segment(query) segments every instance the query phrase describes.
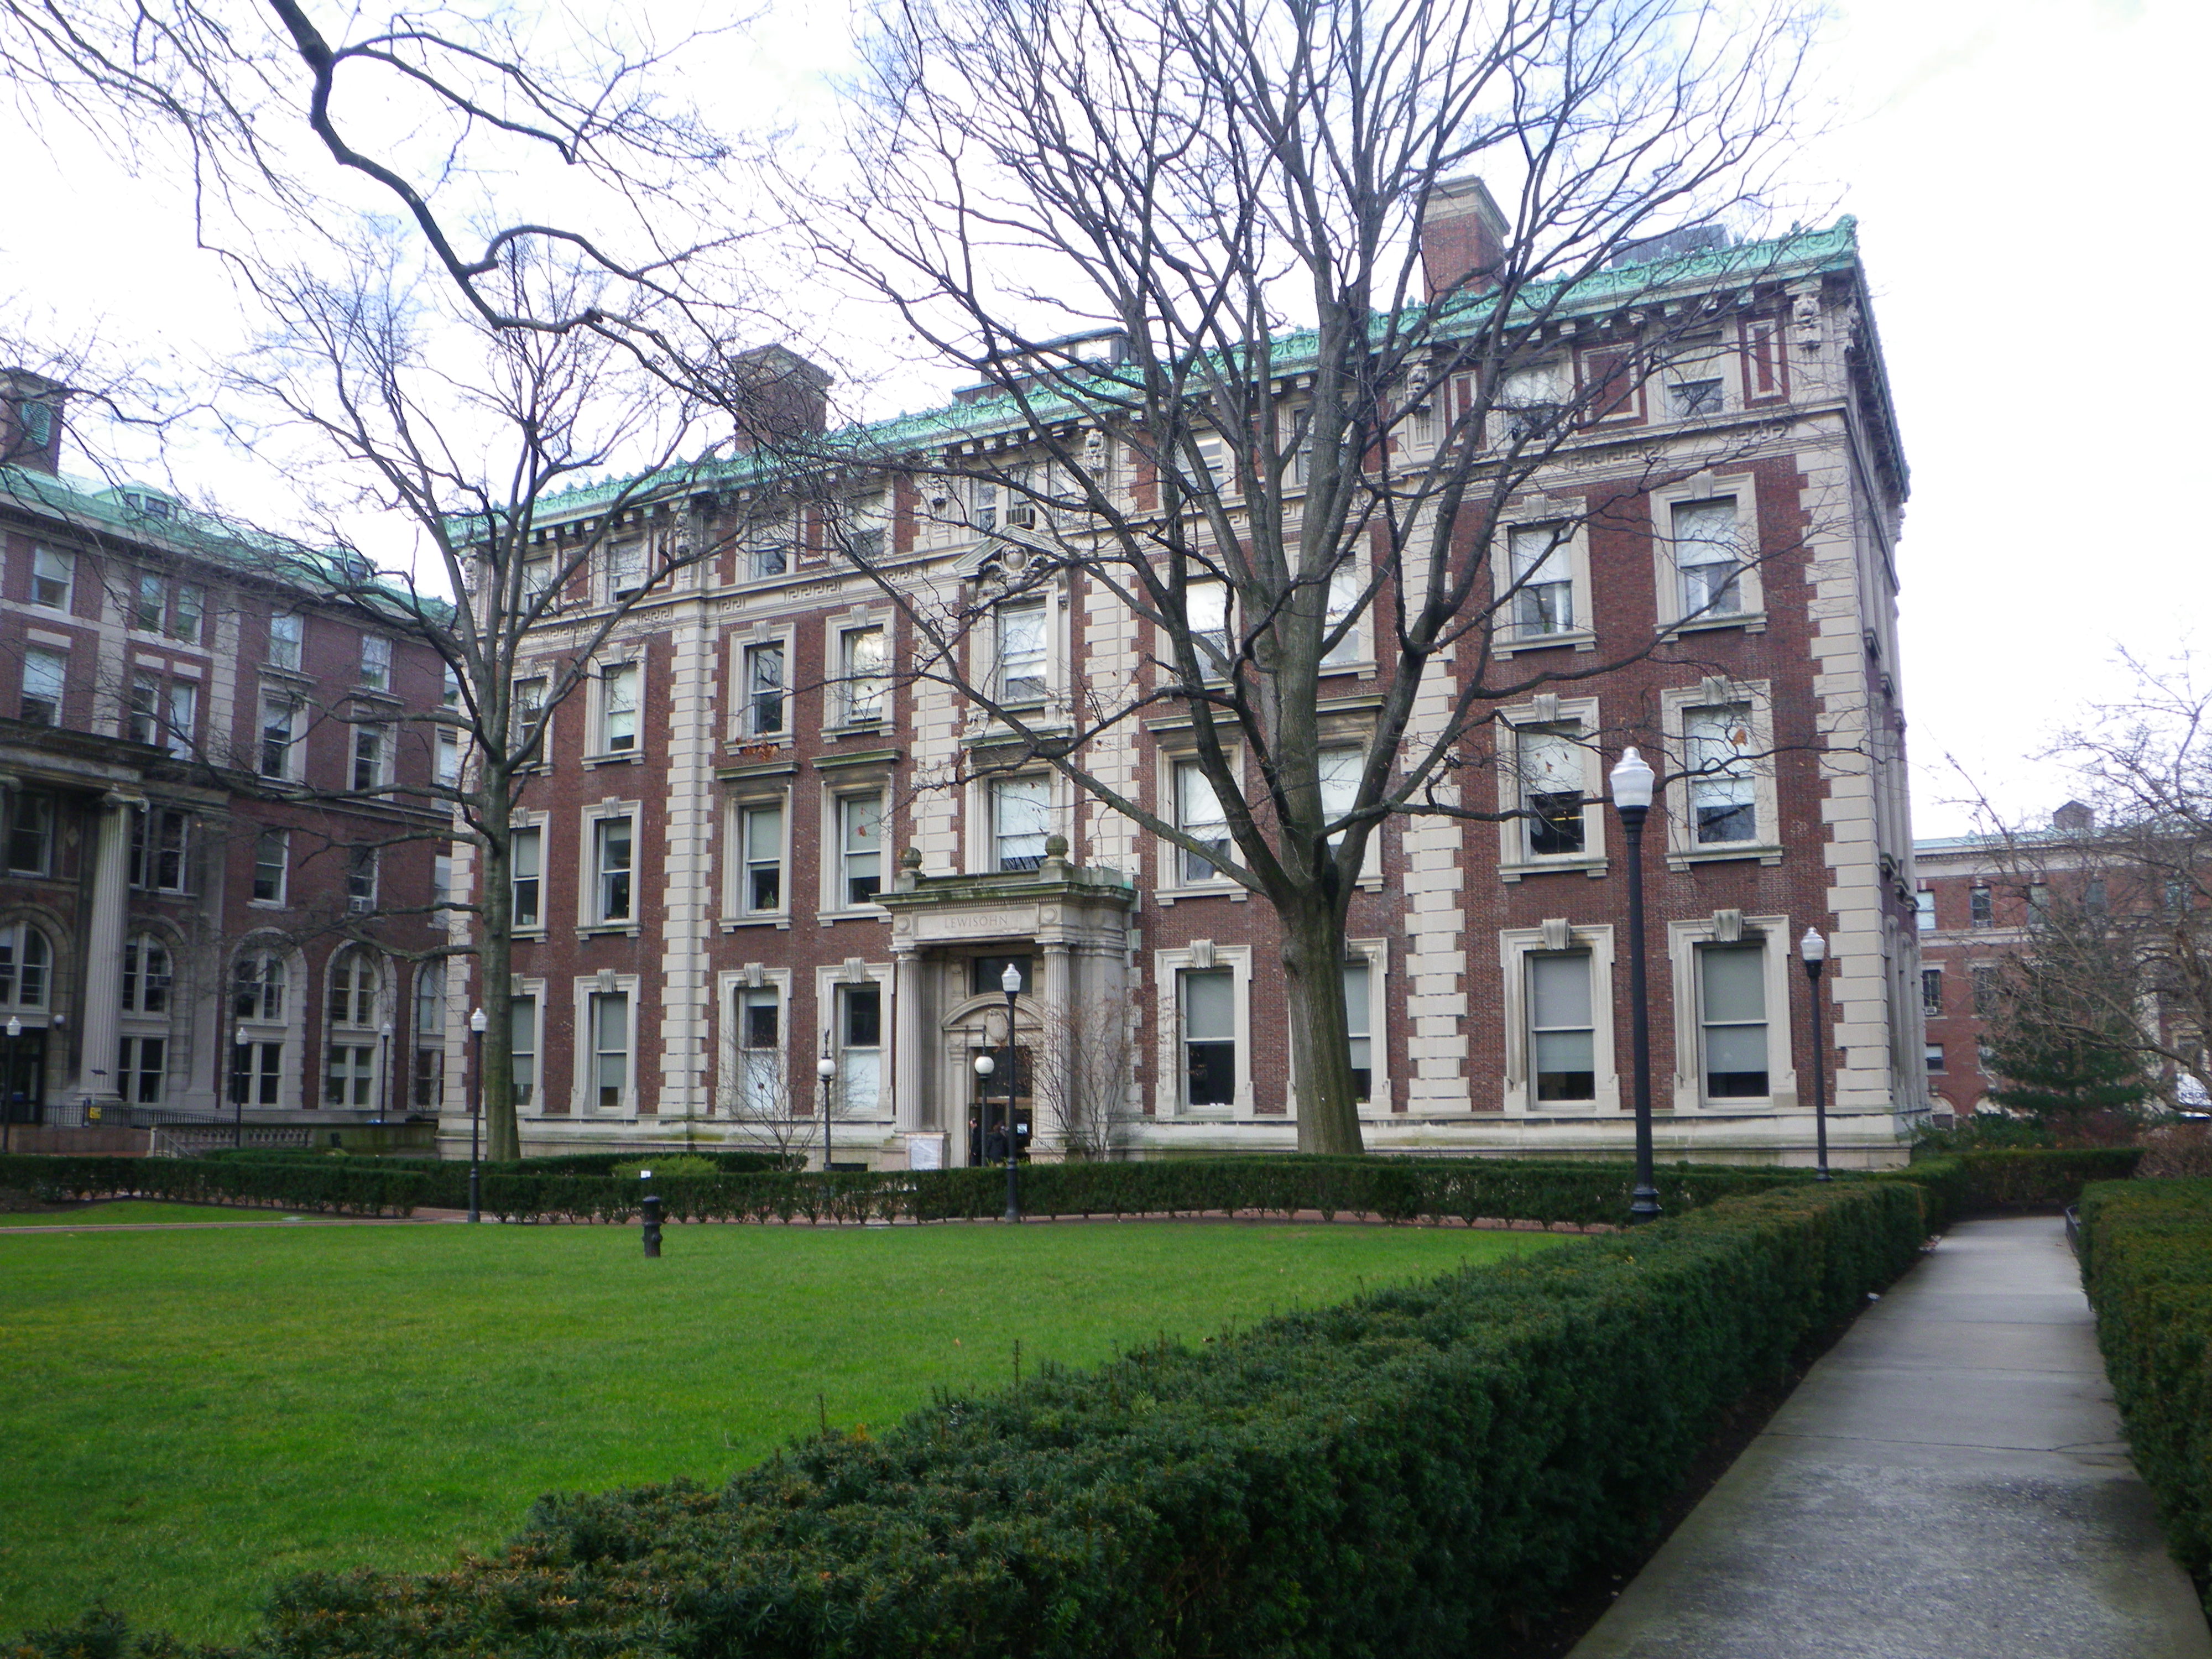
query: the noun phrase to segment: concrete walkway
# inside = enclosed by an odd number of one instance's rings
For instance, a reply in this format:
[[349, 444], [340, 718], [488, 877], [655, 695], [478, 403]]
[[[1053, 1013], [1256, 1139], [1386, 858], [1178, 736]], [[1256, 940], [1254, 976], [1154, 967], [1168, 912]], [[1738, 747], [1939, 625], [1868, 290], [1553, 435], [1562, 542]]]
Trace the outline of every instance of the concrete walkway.
[[2148, 1492], [2130, 1468], [2074, 1260], [2057, 1218], [1964, 1222], [1845, 1334], [1569, 1657], [1575, 1659], [2212, 1659], [2212, 1638], [2191, 1585], [2164, 1551]]

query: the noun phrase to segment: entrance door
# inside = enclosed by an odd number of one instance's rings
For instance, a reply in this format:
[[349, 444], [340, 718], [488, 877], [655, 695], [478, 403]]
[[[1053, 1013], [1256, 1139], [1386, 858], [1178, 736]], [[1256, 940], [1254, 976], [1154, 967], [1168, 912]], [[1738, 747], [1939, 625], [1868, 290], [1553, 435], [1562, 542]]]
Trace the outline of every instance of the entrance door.
[[[1033, 1131], [1030, 1050], [1025, 1044], [1016, 1047], [1011, 1068], [1005, 1048], [975, 1044], [969, 1048], [968, 1072], [971, 1088], [968, 1121], [970, 1165], [986, 1162], [986, 1149], [1007, 1122], [1008, 1080], [1010, 1068], [1013, 1084], [1013, 1122], [1018, 1157], [1027, 1158]], [[977, 1076], [972, 1064], [976, 1056], [988, 1052], [995, 1065], [988, 1079]], [[1000, 1145], [988, 1161], [1001, 1162], [1005, 1154]]]
[[12, 1041], [0, 1034], [0, 1089], [8, 1122], [34, 1125], [42, 1121], [47, 1031], [44, 1029], [27, 1030]]

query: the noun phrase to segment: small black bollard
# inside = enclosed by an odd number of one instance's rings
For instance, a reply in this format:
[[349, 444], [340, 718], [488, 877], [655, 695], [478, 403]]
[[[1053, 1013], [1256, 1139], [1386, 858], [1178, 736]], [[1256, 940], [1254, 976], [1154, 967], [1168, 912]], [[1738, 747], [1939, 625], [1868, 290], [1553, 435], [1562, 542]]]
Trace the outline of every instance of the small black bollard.
[[641, 1236], [645, 1257], [657, 1260], [661, 1255], [662, 1200], [658, 1196], [647, 1195], [643, 1198], [641, 1205]]

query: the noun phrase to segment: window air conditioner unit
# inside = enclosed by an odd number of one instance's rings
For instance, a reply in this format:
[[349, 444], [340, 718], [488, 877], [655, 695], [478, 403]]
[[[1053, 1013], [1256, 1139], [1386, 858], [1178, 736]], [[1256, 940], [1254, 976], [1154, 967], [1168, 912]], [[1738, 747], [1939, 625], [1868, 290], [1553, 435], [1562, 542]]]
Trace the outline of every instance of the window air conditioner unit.
[[349, 898], [348, 906], [349, 912], [356, 914], [366, 914], [373, 912], [374, 906], [374, 900], [369, 897], [353, 896]]

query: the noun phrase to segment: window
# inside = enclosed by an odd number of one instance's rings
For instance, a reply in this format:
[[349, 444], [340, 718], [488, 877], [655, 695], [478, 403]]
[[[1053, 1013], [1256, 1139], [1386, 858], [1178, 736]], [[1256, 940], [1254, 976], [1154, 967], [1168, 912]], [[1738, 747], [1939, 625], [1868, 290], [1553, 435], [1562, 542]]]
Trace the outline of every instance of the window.
[[1566, 528], [1562, 525], [1513, 527], [1509, 535], [1510, 571], [1515, 591], [1514, 620], [1516, 635], [1522, 639], [1571, 632], [1576, 628], [1571, 565]]
[[[1365, 757], [1362, 750], [1352, 748], [1336, 748], [1322, 750], [1317, 757], [1320, 809], [1326, 822], [1333, 822], [1349, 813], [1356, 803]], [[1341, 829], [1329, 835], [1328, 842], [1333, 848], [1341, 843], [1345, 832]]]
[[629, 997], [626, 992], [594, 993], [589, 999], [589, 1026], [592, 1039], [592, 1083], [594, 1103], [601, 1109], [621, 1109], [629, 1093]]
[[995, 531], [999, 521], [999, 490], [996, 483], [976, 477], [969, 482], [970, 524], [978, 532], [988, 534]]
[[1506, 434], [1510, 441], [1524, 442], [1543, 437], [1558, 422], [1560, 412], [1558, 367], [1551, 364], [1538, 364], [1516, 368], [1504, 375], [1498, 395], [1498, 405], [1504, 413]]
[[732, 1018], [738, 1055], [738, 1080], [742, 1111], [755, 1118], [790, 1116], [783, 1101], [781, 1046], [781, 996], [776, 988], [738, 988], [733, 993]]
[[785, 574], [789, 568], [789, 552], [787, 544], [781, 540], [758, 544], [747, 551], [748, 575], [754, 580], [763, 580]]
[[516, 1105], [528, 1105], [534, 1098], [538, 1068], [537, 1043], [538, 1038], [537, 998], [528, 995], [514, 995], [510, 1001], [510, 1027], [513, 1060], [512, 1071]]
[[1719, 379], [1700, 379], [1670, 383], [1668, 389], [1669, 411], [1674, 418], [1680, 419], [1720, 414], [1723, 409], [1723, 385]]
[[1764, 947], [1754, 945], [1703, 945], [1698, 952], [1705, 1097], [1715, 1100], [1765, 1097], [1769, 1091]]
[[[258, 953], [240, 957], [235, 964], [233, 991], [233, 1014], [234, 1018], [268, 1024], [280, 1023], [284, 1015], [286, 971], [283, 959], [275, 954]], [[332, 1007], [339, 1006], [334, 978]], [[346, 1012], [351, 1012], [351, 992], [346, 995]]]
[[[434, 854], [432, 861], [431, 898], [434, 906], [441, 911], [451, 903], [454, 896], [454, 882], [456, 860], [451, 854]], [[434, 918], [434, 925], [441, 925], [449, 919], [441, 916]]]
[[1371, 1042], [1370, 970], [1366, 963], [1349, 963], [1343, 969], [1343, 988], [1355, 1099], [1364, 1104], [1370, 1100], [1373, 1072]]
[[171, 681], [167, 687], [164, 745], [173, 758], [190, 758], [196, 744], [198, 686], [180, 681]]
[[998, 779], [989, 785], [994, 840], [994, 868], [1002, 872], [1036, 871], [1042, 862], [1051, 822], [1051, 785], [1048, 778]]
[[294, 778], [298, 706], [289, 699], [264, 697], [262, 703], [262, 724], [259, 771], [264, 776], [281, 781]]
[[67, 657], [62, 653], [33, 646], [24, 651], [20, 719], [28, 725], [48, 726], [60, 725], [67, 672]]
[[1997, 969], [1990, 966], [1975, 966], [1969, 969], [1972, 1010], [1977, 1016], [1988, 1017], [1998, 1012], [1999, 985]]
[[1002, 703], [1018, 704], [1042, 702], [1047, 696], [1046, 659], [1046, 607], [1042, 602], [1004, 605], [997, 610], [998, 696]]
[[1007, 967], [1013, 967], [1018, 975], [1017, 995], [1032, 995], [1031, 979], [1033, 963], [1030, 956], [986, 955], [970, 959], [970, 994], [975, 995], [1003, 996], [1003, 980]]
[[1565, 732], [1519, 727], [1516, 736], [1522, 809], [1526, 814], [1526, 854], [1532, 859], [1581, 854], [1585, 849], [1583, 783], [1585, 751]]
[[145, 890], [179, 892], [185, 890], [188, 813], [178, 809], [155, 808], [134, 811], [131, 820], [128, 866], [129, 884]]
[[594, 848], [596, 920], [602, 921], [626, 921], [631, 918], [634, 847], [633, 819], [623, 817], [600, 820], [594, 825]]
[[511, 927], [515, 929], [536, 928], [541, 925], [542, 830], [534, 827], [514, 829], [510, 834]]
[[607, 667], [602, 673], [601, 736], [600, 752], [606, 754], [635, 753], [638, 740], [640, 668], [635, 663]]
[[2047, 883], [2039, 879], [2029, 885], [2025, 895], [2031, 921], [2040, 921], [2047, 918], [2051, 907], [2051, 891]]
[[1941, 1016], [1944, 1011], [1943, 970], [1939, 968], [1927, 968], [1921, 970], [1921, 1000], [1923, 1014], [1929, 1016]]
[[1234, 482], [1228, 471], [1226, 447], [1222, 435], [1218, 432], [1206, 431], [1194, 434], [1193, 439], [1198, 465], [1190, 480], [1194, 491], [1233, 487]]
[[878, 793], [840, 797], [838, 803], [841, 858], [839, 899], [848, 908], [874, 903], [880, 889], [883, 798]]
[[125, 1036], [120, 1039], [117, 1081], [119, 1097], [128, 1104], [156, 1105], [161, 1103], [166, 1071], [166, 1039], [157, 1036]]
[[169, 635], [178, 641], [195, 645], [202, 643], [207, 603], [206, 589], [199, 584], [186, 582], [179, 584], [170, 618]]
[[618, 603], [633, 598], [641, 592], [645, 585], [645, 547], [642, 539], [634, 539], [612, 544], [608, 554], [609, 586], [611, 600]]
[[446, 980], [445, 964], [438, 960], [422, 963], [416, 972], [413, 1031], [415, 1044], [412, 1100], [416, 1108], [434, 1109], [442, 1105]]
[[872, 984], [840, 986], [837, 992], [839, 1054], [838, 1087], [844, 1112], [855, 1115], [874, 1115], [880, 1109], [882, 1099], [882, 1028], [880, 987]]
[[872, 562], [880, 556], [884, 546], [886, 511], [884, 495], [880, 493], [855, 499], [850, 505], [844, 541], [848, 556], [863, 563]]
[[1753, 745], [1748, 707], [1733, 706], [1692, 708], [1685, 712], [1686, 758], [1690, 774], [1686, 787], [1693, 843], [1706, 846], [1755, 842], [1759, 830], [1755, 781], [1748, 755]]
[[1185, 1077], [1185, 1103], [1191, 1107], [1224, 1106], [1234, 1104], [1237, 1071], [1233, 972], [1228, 969], [1183, 970], [1180, 978]]
[[125, 943], [123, 954], [121, 1000], [123, 1012], [149, 1016], [165, 1014], [168, 1009], [173, 973], [170, 954], [164, 945], [153, 936], [141, 933], [131, 936]]
[[344, 1042], [326, 1044], [323, 1105], [327, 1109], [365, 1109], [375, 1103], [376, 1048], [371, 1043]]
[[740, 908], [747, 914], [765, 915], [780, 913], [783, 908], [783, 811], [781, 804], [744, 806], [740, 810], [740, 839], [743, 853]]
[[392, 683], [392, 643], [388, 638], [364, 634], [360, 640], [359, 683], [363, 686], [376, 690], [390, 690]]
[[1178, 849], [1179, 873], [1183, 883], [1213, 881], [1219, 874], [1218, 865], [1229, 861], [1231, 841], [1225, 811], [1214, 787], [1198, 762], [1180, 760], [1175, 766], [1176, 826], [1213, 853], [1212, 859], [1186, 849]]
[[1916, 929], [1922, 933], [1935, 931], [1936, 927], [1936, 896], [1933, 890], [1923, 889], [1916, 892], [1914, 897]]
[[1325, 670], [1348, 668], [1364, 659], [1361, 629], [1356, 623], [1344, 628], [1343, 635], [1332, 644], [1326, 644], [1331, 635], [1353, 617], [1364, 596], [1365, 585], [1359, 570], [1346, 565], [1331, 573], [1323, 622], [1325, 649], [1321, 665]]
[[43, 933], [29, 924], [17, 923], [0, 927], [0, 1005], [27, 1009], [43, 1008], [46, 1004], [52, 967], [52, 949]]
[[133, 678], [126, 695], [125, 737], [131, 742], [152, 746], [160, 741], [161, 731], [161, 682], [156, 678], [139, 673]]
[[884, 629], [879, 626], [848, 630], [841, 637], [844, 721], [848, 724], [872, 724], [884, 720], [887, 659]]
[[[512, 728], [509, 741], [519, 750], [536, 738], [545, 715], [548, 687], [546, 679], [540, 678], [516, 681], [514, 685], [511, 711]], [[542, 749], [536, 758], [541, 764], [547, 757]]]
[[39, 607], [65, 612], [70, 609], [73, 570], [73, 556], [69, 553], [40, 546], [33, 550], [29, 603]]
[[786, 673], [784, 645], [778, 642], [748, 646], [744, 652], [744, 668], [745, 705], [744, 730], [748, 735], [757, 737], [780, 735], [785, 729]]
[[1186, 589], [1185, 610], [1198, 668], [1203, 678], [1225, 678], [1236, 649], [1231, 625], [1231, 609], [1230, 588], [1221, 582], [1194, 583]]
[[52, 798], [40, 793], [20, 791], [14, 793], [9, 827], [7, 868], [12, 873], [46, 875], [51, 869], [54, 828], [54, 805]]
[[[521, 563], [520, 603], [525, 616], [530, 615], [531, 609], [552, 591], [555, 562], [550, 554], [542, 553], [526, 557]], [[545, 606], [549, 611], [552, 608], [550, 603]]]
[[283, 830], [263, 830], [257, 837], [252, 879], [252, 897], [255, 902], [282, 904], [286, 898], [289, 868], [289, 832]]
[[328, 1024], [373, 1029], [378, 1023], [379, 993], [377, 961], [372, 953], [362, 946], [346, 946], [336, 954], [332, 961], [326, 1009]]
[[349, 850], [347, 876], [348, 909], [356, 913], [367, 913], [374, 910], [377, 898], [379, 864], [378, 848], [373, 847], [356, 847]]
[[386, 727], [373, 726], [356, 726], [354, 729], [351, 788], [356, 792], [371, 792], [380, 788], [385, 783], [385, 758], [386, 748]]
[[2093, 912], [2104, 912], [2108, 907], [2107, 884], [2102, 878], [2093, 878], [2086, 883], [2083, 890], [2083, 902], [2086, 908]]
[[1993, 905], [1991, 891], [1987, 886], [1978, 884], [1970, 889], [1970, 925], [1977, 929], [1993, 926]]
[[281, 1042], [256, 1042], [233, 1045], [229, 1097], [234, 1103], [273, 1106], [280, 1104], [283, 1045]]
[[1596, 1098], [1591, 959], [1588, 951], [1527, 956], [1529, 1046], [1538, 1102], [1586, 1103]]
[[1741, 562], [1736, 502], [1733, 497], [1672, 504], [1674, 558], [1680, 577], [1681, 615], [1684, 621], [1735, 615], [1741, 611]]
[[1924, 1060], [1926, 1072], [1930, 1074], [1942, 1073], [1946, 1069], [1944, 1044], [1937, 1043], [1929, 1043], [1924, 1046]]
[[458, 710], [462, 705], [462, 685], [459, 674], [453, 665], [447, 664], [442, 667], [442, 678], [441, 707], [450, 710]]
[[150, 573], [142, 573], [137, 575], [132, 599], [131, 626], [137, 631], [159, 633], [162, 629], [167, 611], [167, 584], [164, 577]]
[[302, 666], [303, 618], [296, 614], [277, 614], [270, 618], [267, 662], [270, 666], [295, 672]]
[[435, 735], [435, 782], [449, 787], [457, 787], [460, 780], [461, 768], [460, 732], [451, 728], [441, 728]]

